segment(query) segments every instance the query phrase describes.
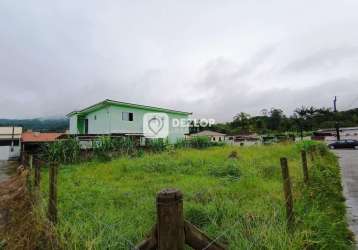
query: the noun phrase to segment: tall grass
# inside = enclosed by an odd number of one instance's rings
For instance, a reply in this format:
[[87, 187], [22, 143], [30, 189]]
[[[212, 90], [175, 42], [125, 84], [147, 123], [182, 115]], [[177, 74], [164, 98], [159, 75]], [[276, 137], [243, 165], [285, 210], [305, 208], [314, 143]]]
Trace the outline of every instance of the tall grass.
[[134, 143], [130, 138], [126, 137], [113, 138], [109, 136], [101, 136], [101, 137], [93, 142], [93, 148], [95, 156], [100, 160], [104, 161], [108, 161], [115, 155], [128, 155], [132, 154], [136, 151], [136, 147]]
[[223, 146], [226, 144], [223, 142], [211, 142], [209, 138], [206, 136], [196, 136], [189, 139], [182, 139], [177, 141], [174, 145], [175, 148], [191, 148], [204, 149], [213, 146]]
[[[336, 158], [329, 152], [317, 155], [314, 162], [309, 161], [310, 185], [306, 187], [303, 183], [300, 155], [301, 145], [288, 145], [254, 146], [249, 148], [228, 146], [203, 149], [181, 149], [166, 151], [159, 154], [147, 154], [139, 158], [122, 157], [106, 163], [96, 162], [65, 166], [60, 169], [58, 183], [59, 215], [58, 234], [66, 249], [133, 249], [134, 244], [142, 240], [155, 222], [155, 194], [162, 189], [170, 187], [180, 189], [184, 195], [184, 210], [186, 218], [206, 232], [213, 238], [217, 237], [220, 242], [229, 243], [230, 249], [351, 249], [351, 236], [347, 228], [339, 171]], [[282, 186], [282, 180], [279, 159], [283, 156], [287, 157], [293, 184], [294, 210], [296, 217], [295, 230], [291, 233], [287, 231]], [[43, 196], [47, 195], [47, 172], [44, 168], [42, 186]], [[233, 151], [237, 151], [236, 157], [231, 156]]]
[[165, 151], [169, 146], [169, 145], [168, 141], [164, 139], [159, 138], [157, 139], [153, 139], [147, 140], [146, 144], [146, 148], [152, 152], [158, 153], [161, 152]]
[[78, 140], [76, 139], [69, 139], [65, 140], [58, 140], [54, 142], [44, 144], [44, 145], [41, 151], [42, 152], [41, 157], [45, 160], [49, 162], [55, 162], [67, 164], [74, 163], [78, 162], [80, 160], [81, 148]]

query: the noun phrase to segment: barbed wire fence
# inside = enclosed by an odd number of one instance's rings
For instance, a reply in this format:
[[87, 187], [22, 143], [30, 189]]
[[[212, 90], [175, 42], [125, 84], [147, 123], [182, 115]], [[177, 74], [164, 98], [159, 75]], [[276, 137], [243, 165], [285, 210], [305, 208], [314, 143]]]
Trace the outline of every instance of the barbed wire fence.
[[[59, 197], [59, 201], [63, 203], [72, 204], [71, 208], [72, 207], [80, 208], [80, 213], [85, 215], [86, 220], [91, 220], [94, 227], [90, 229], [90, 235], [93, 235], [93, 238], [96, 238], [96, 234], [104, 233], [105, 235], [109, 231], [114, 231], [116, 227], [123, 225], [122, 218], [118, 218], [111, 223], [106, 223], [101, 220], [104, 218], [100, 218], [99, 215], [94, 215], [93, 211], [87, 208], [83, 205], [71, 195], [66, 195], [66, 197]], [[126, 247], [122, 249], [128, 249], [127, 246], [134, 250], [135, 244], [129, 239], [116, 233], [116, 239], [112, 239], [112, 242], [107, 243], [106, 249], [119, 249], [116, 247], [121, 246]], [[50, 201], [48, 190], [38, 190], [41, 191], [35, 194], [40, 196], [36, 198], [38, 201], [38, 205], [42, 207], [45, 210]], [[58, 223], [65, 224], [68, 222], [71, 224], [74, 222], [67, 219], [68, 214], [65, 213], [69, 211], [63, 211], [60, 209], [56, 209], [57, 216], [59, 221], [52, 222], [54, 225]], [[82, 241], [81, 243], [85, 245], [87, 241], [88, 242], [93, 240], [83, 234], [87, 231], [83, 231], [75, 235], [79, 236]], [[51, 221], [52, 216], [49, 216], [49, 220]], [[88, 180], [92, 180], [92, 178], [88, 178]], [[47, 215], [50, 212], [46, 211]], [[80, 216], [82, 218], [85, 216]], [[66, 233], [71, 233], [70, 231]]]
[[[174, 199], [178, 199], [178, 190], [162, 190], [157, 197], [157, 215], [158, 219], [154, 227], [154, 231], [148, 234], [151, 238], [145, 239], [149, 245], [145, 243], [136, 245], [138, 243], [119, 234], [115, 234], [115, 238], [107, 239], [106, 249], [118, 249], [118, 247], [122, 247], [139, 250], [146, 249], [157, 249], [152, 246], [157, 247], [158, 241], [163, 239], [163, 237], [158, 237], [160, 226], [160, 212], [158, 208], [160, 205], [164, 205], [164, 211], [172, 206], [172, 210], [167, 211], [164, 217], [169, 214], [173, 224], [166, 221], [162, 225], [169, 224], [169, 228], [165, 226], [168, 231], [172, 230], [172, 227], [178, 227], [178, 210], [183, 222], [183, 230], [186, 234], [191, 231], [189, 235], [180, 236], [181, 229], [177, 231], [177, 235], [164, 237], [164, 242], [178, 242], [177, 237], [183, 237], [184, 242], [178, 244], [186, 243], [190, 245], [195, 249], [206, 250], [227, 249], [227, 246], [221, 243], [221, 239], [240, 225], [243, 221], [242, 217], [237, 218], [232, 224], [228, 226], [213, 239], [210, 238], [189, 222], [184, 220], [182, 205], [182, 197], [178, 200], [172, 200], [166, 204], [162, 204], [158, 200], [160, 195], [175, 194]], [[51, 206], [51, 196], [50, 191], [41, 190], [41, 168], [47, 165], [51, 170], [52, 165], [38, 159], [32, 156], [24, 155], [21, 162], [28, 168], [30, 172], [27, 183], [29, 190], [35, 193], [35, 199], [40, 205], [44, 207], [46, 203]], [[61, 202], [68, 201], [81, 209], [81, 213], [85, 214], [88, 219], [92, 220], [94, 227], [90, 229], [96, 235], [112, 231], [119, 227], [125, 227], [121, 218], [117, 218], [111, 223], [106, 223], [101, 220], [104, 219], [97, 216], [82, 204], [73, 195], [66, 195], [66, 197], [58, 197]], [[291, 228], [294, 221], [292, 198], [291, 185], [287, 185], [287, 181], [290, 182], [290, 178], [288, 171], [287, 159], [282, 157], [281, 164], [283, 178], [286, 208], [288, 227]], [[308, 176], [306, 152], [301, 152], [302, 159], [303, 175], [305, 184]], [[66, 224], [66, 216], [65, 212], [56, 208], [56, 211], [59, 215], [60, 223]], [[148, 204], [150, 198], [142, 196], [142, 198], [136, 201], [136, 206]], [[84, 244], [91, 239], [81, 234], [77, 234], [82, 242], [79, 244]], [[260, 163], [254, 158], [251, 163], [252, 167], [256, 167]], [[254, 248], [260, 239], [256, 238], [251, 244], [250, 248]], [[56, 187], [56, 207], [57, 205], [57, 174], [55, 183]], [[52, 218], [50, 208], [48, 212], [50, 222]], [[57, 213], [56, 220], [52, 221], [53, 225], [57, 223]], [[49, 183], [51, 180], [51, 171], [49, 172]], [[87, 178], [89, 180], [93, 182], [94, 178]], [[96, 179], [96, 184], [101, 183]], [[191, 238], [187, 241], [185, 237]]]

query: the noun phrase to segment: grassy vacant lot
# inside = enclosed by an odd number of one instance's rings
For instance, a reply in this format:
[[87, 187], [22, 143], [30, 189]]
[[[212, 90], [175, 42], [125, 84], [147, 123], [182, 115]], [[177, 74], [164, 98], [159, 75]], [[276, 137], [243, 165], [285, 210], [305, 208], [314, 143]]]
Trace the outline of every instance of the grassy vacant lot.
[[[299, 145], [274, 145], [248, 148], [226, 147], [216, 147], [203, 150], [185, 149], [156, 154], [147, 154], [138, 158], [121, 158], [105, 163], [94, 162], [75, 165], [61, 166], [58, 183], [59, 215], [58, 233], [66, 249], [133, 249], [134, 244], [142, 240], [155, 221], [155, 201], [156, 193], [164, 188], [172, 187], [180, 189], [184, 194], [184, 209], [186, 218], [214, 238], [218, 236], [220, 242], [229, 243], [230, 249], [349, 249], [351, 236], [345, 221], [345, 209], [341, 190], [339, 170], [336, 159], [331, 153], [326, 152], [323, 157], [317, 157], [314, 163], [308, 162], [311, 178], [309, 187], [303, 186]], [[293, 179], [294, 205], [296, 216], [296, 224], [294, 232], [290, 233], [286, 231], [285, 212], [283, 198], [281, 172], [278, 158], [283, 156], [288, 157], [291, 175]], [[42, 193], [46, 198], [48, 188], [47, 171], [43, 170]], [[239, 153], [237, 158], [228, 158], [233, 149]]]

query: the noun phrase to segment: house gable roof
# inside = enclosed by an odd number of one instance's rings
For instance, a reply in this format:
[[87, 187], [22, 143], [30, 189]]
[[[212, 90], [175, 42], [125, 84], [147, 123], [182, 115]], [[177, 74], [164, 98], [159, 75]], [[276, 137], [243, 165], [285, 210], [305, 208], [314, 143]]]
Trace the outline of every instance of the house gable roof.
[[226, 134], [221, 133], [213, 131], [207, 130], [206, 130], [193, 134], [190, 135], [192, 136], [226, 136]]
[[13, 137], [16, 139], [20, 139], [22, 132], [22, 127], [0, 127], [0, 139], [9, 139]]
[[161, 112], [179, 114], [186, 115], [190, 115], [193, 113], [187, 112], [174, 110], [157, 107], [143, 105], [124, 102], [115, 101], [113, 100], [107, 99], [103, 101], [90, 106], [79, 111], [74, 111], [66, 115], [67, 117], [71, 117], [73, 115], [77, 114], [81, 115], [85, 115], [92, 112], [105, 107], [108, 106], [112, 105], [126, 107], [130, 107], [134, 108], [143, 109], [156, 112]]
[[30, 132], [24, 132], [23, 134], [22, 132], [21, 141], [24, 142], [50, 142], [54, 141], [60, 137], [64, 133], [48, 133]]

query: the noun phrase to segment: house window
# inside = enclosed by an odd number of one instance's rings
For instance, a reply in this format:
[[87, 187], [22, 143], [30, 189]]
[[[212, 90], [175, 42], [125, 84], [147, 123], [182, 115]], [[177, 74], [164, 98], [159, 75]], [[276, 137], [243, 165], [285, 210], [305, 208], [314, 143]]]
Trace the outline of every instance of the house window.
[[95, 120], [97, 120], [97, 116], [95, 114], [94, 119]]
[[122, 112], [122, 120], [127, 121], [133, 121], [133, 113], [131, 112]]

